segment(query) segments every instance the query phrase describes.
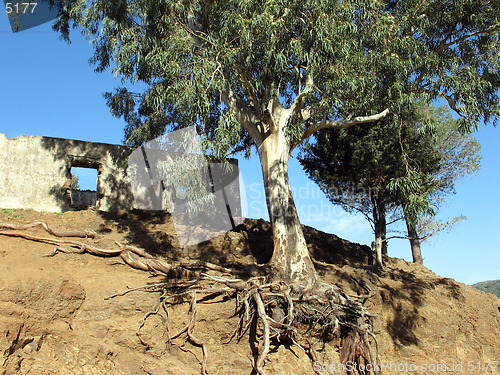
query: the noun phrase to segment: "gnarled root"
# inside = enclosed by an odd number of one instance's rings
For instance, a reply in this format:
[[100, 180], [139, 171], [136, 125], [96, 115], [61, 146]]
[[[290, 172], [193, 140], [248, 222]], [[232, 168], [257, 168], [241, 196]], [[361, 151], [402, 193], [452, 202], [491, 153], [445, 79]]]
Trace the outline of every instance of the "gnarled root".
[[[370, 348], [370, 341], [377, 341], [372, 332], [372, 314], [362, 305], [331, 285], [322, 284], [313, 290], [305, 293], [301, 287], [280, 282], [267, 282], [264, 277], [257, 277], [246, 280], [229, 278], [202, 273], [199, 279], [175, 283], [165, 282], [128, 290], [110, 297], [115, 297], [136, 290], [161, 291], [160, 301], [156, 308], [146, 316], [138, 331], [140, 338], [140, 329], [148, 317], [158, 312], [160, 303], [166, 313], [166, 301], [184, 296], [191, 295], [191, 301], [189, 311], [190, 319], [188, 324], [178, 333], [168, 338], [168, 342], [194, 355], [202, 365], [202, 374], [207, 374], [207, 349], [204, 343], [192, 334], [196, 317], [196, 294], [233, 296], [236, 300], [236, 313], [239, 317], [239, 323], [228, 342], [234, 339], [241, 340], [249, 330], [250, 326], [254, 325], [253, 333], [257, 346], [253, 364], [254, 370], [257, 374], [266, 375], [265, 364], [272, 345], [283, 343], [291, 343], [303, 349], [309, 356], [313, 363], [317, 361], [318, 343], [339, 340], [341, 362], [355, 369], [351, 372], [365, 375], [374, 374], [375, 364]], [[187, 342], [202, 349], [202, 359], [191, 350], [184, 347]], [[182, 344], [176, 344], [173, 340], [186, 334], [186, 342]], [[315, 373], [322, 373], [313, 366]], [[149, 345], [141, 339], [144, 345]]]
[[97, 232], [88, 230], [82, 231], [62, 231], [64, 232], [57, 231], [49, 226], [47, 223], [39, 221], [41, 222], [35, 222], [28, 224], [18, 224], [4, 223], [0, 223], [0, 228], [16, 230], [24, 230], [40, 226], [46, 231], [51, 234], [57, 237], [69, 237], [92, 238], [98, 238]]
[[[72, 253], [88, 253], [100, 256], [120, 256], [124, 262], [134, 268], [169, 277], [171, 271], [179, 269], [190, 270], [201, 270], [206, 272], [197, 275], [195, 280], [151, 284], [117, 293], [106, 298], [114, 298], [135, 291], [162, 292], [154, 309], [146, 314], [137, 331], [137, 336], [143, 345], [150, 347], [140, 333], [148, 318], [158, 314], [165, 325], [168, 334], [168, 303], [173, 304], [178, 303], [179, 297], [191, 295], [189, 311], [189, 323], [177, 333], [167, 338], [167, 342], [193, 354], [201, 364], [201, 374], [208, 375], [207, 364], [208, 351], [205, 343], [193, 333], [196, 321], [197, 303], [197, 294], [230, 296], [236, 298], [236, 315], [239, 315], [239, 323], [229, 341], [236, 337], [239, 342], [252, 325], [258, 349], [253, 362], [254, 371], [261, 375], [265, 375], [265, 364], [272, 345], [287, 342], [296, 345], [304, 350], [314, 362], [318, 361], [316, 343], [339, 340], [341, 362], [345, 364], [350, 363], [355, 370], [348, 372], [366, 375], [374, 374], [375, 365], [378, 360], [378, 344], [372, 330], [372, 320], [375, 315], [370, 313], [358, 300], [364, 301], [372, 295], [369, 287], [367, 296], [349, 296], [333, 285], [323, 283], [311, 288], [270, 280], [263, 276], [254, 277], [247, 279], [234, 277], [235, 271], [218, 265], [200, 261], [169, 262], [149, 255], [145, 250], [119, 243], [116, 249], [101, 249], [86, 243], [62, 239], [39, 237], [18, 232], [0, 231], [0, 235], [20, 237], [26, 239], [56, 245], [53, 255], [59, 252]], [[67, 232], [56, 232], [46, 225], [33, 223], [22, 228], [26, 229], [40, 225], [56, 236]], [[202, 358], [185, 346], [187, 342], [201, 349]], [[17, 230], [19, 226], [2, 223], [0, 227]], [[369, 346], [374, 341], [376, 345], [375, 362]], [[174, 340], [184, 337], [184, 343], [180, 344]], [[315, 373], [322, 373], [313, 366]]]
[[[238, 292], [241, 296], [237, 299], [240, 313], [240, 335], [256, 316], [261, 324], [261, 337], [259, 341], [259, 351], [254, 363], [254, 369], [259, 374], [265, 374], [264, 365], [269, 349], [271, 341], [278, 342], [290, 342], [305, 350], [314, 362], [317, 360], [317, 352], [309, 337], [314, 336], [320, 341], [328, 341], [337, 335], [341, 341], [341, 362], [346, 363], [361, 364], [360, 368], [374, 368], [367, 337], [371, 329], [373, 315], [368, 312], [365, 307], [352, 299], [334, 286], [323, 284], [309, 292], [297, 285], [291, 286], [281, 282], [273, 283], [264, 283], [262, 278], [251, 280], [248, 288]], [[373, 373], [363, 370], [358, 373], [368, 374]], [[373, 366], [366, 366], [369, 362]]]

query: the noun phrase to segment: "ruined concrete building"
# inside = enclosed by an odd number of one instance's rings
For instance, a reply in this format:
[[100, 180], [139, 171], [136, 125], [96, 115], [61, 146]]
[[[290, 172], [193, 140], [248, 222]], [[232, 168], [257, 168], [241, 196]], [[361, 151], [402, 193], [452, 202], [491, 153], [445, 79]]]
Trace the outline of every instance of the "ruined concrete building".
[[[133, 150], [124, 146], [39, 136], [25, 135], [10, 139], [0, 133], [0, 208], [30, 208], [40, 211], [60, 212], [92, 206], [104, 211], [115, 211], [121, 209], [131, 209], [134, 205], [130, 182], [127, 172], [127, 158]], [[71, 189], [72, 167], [83, 167], [97, 170], [97, 191], [82, 191]]]
[[[38, 211], [61, 212], [94, 207], [102, 211], [111, 211], [136, 209], [153, 210], [166, 210], [174, 213], [172, 208], [178, 205], [181, 214], [183, 200], [176, 197], [176, 187], [169, 180], [169, 176], [159, 177], [160, 173], [155, 168], [153, 159], [158, 159], [158, 149], [144, 147], [134, 150], [125, 146], [30, 135], [22, 135], [16, 138], [8, 138], [0, 132], [0, 208], [30, 208]], [[222, 214], [232, 216], [241, 214], [241, 206], [239, 191], [237, 160], [233, 159], [228, 161], [237, 168], [228, 169], [207, 160], [195, 173], [204, 173], [207, 177], [207, 191], [212, 191], [215, 196], [214, 211], [219, 207]], [[75, 189], [72, 185], [72, 168], [91, 168], [97, 171], [97, 185], [94, 191], [83, 191]], [[151, 143], [156, 148], [160, 142], [156, 141]]]

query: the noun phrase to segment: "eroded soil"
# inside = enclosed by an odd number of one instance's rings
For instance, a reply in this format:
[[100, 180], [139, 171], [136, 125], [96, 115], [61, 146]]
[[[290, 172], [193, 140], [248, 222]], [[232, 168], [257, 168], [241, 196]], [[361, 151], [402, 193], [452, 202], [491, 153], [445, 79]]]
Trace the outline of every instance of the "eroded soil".
[[[142, 344], [136, 333], [146, 313], [154, 308], [158, 298], [158, 293], [134, 292], [110, 300], [106, 297], [125, 290], [164, 280], [147, 272], [133, 269], [116, 258], [102, 258], [86, 254], [59, 254], [49, 257], [55, 246], [0, 235], [0, 374], [64, 375], [69, 374], [200, 374], [200, 364], [191, 353], [166, 344], [166, 337], [188, 324], [188, 300], [169, 309], [169, 333], [159, 318], [150, 318], [140, 332], [149, 345]], [[488, 361], [500, 361], [500, 299], [450, 279], [440, 277], [426, 268], [395, 259], [387, 259], [387, 272], [375, 273], [370, 249], [306, 227], [305, 233], [319, 270], [326, 281], [337, 285], [350, 294], [364, 295], [370, 289], [373, 295], [364, 302], [376, 315], [375, 328], [380, 346], [380, 359], [387, 365], [384, 374], [500, 374], [500, 367], [486, 369]], [[181, 249], [176, 244], [174, 227], [167, 215], [122, 212], [107, 214], [91, 211], [68, 212], [63, 214], [41, 213], [29, 210], [0, 210], [0, 222], [27, 223], [41, 220], [60, 230], [94, 230], [102, 236], [96, 240], [82, 240], [102, 248], [115, 248], [115, 241], [125, 241], [148, 250], [153, 255], [170, 259], [203, 259], [220, 265], [262, 263], [269, 259], [271, 245], [269, 224], [264, 221], [248, 220], [234, 230], [197, 246]], [[234, 315], [235, 300], [219, 298], [198, 304], [198, 319], [194, 332], [209, 346], [208, 373], [213, 374], [251, 374], [254, 344], [247, 334], [240, 342], [227, 343], [239, 321]], [[269, 374], [314, 374], [312, 362], [300, 347], [273, 346], [265, 368]], [[316, 368], [322, 368], [324, 374], [342, 374], [338, 367], [338, 349], [333, 343], [320, 352]], [[28, 233], [46, 237], [51, 236], [39, 228], [33, 228]], [[186, 344], [185, 348], [201, 357], [201, 349]]]

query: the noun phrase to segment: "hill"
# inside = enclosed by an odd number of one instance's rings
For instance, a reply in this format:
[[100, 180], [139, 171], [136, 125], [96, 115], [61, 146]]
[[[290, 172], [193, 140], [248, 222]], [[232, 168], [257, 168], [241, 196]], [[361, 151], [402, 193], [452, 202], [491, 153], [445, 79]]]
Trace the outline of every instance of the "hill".
[[476, 283], [472, 285], [474, 287], [479, 290], [493, 294], [500, 298], [500, 280], [492, 280], [490, 281], [485, 281]]
[[[225, 296], [199, 298], [196, 308], [196, 325], [191, 327], [189, 298], [177, 297], [175, 304], [162, 303], [162, 292], [144, 286], [168, 282], [183, 275], [171, 275], [167, 278], [130, 267], [117, 257], [99, 257], [88, 254], [63, 253], [65, 247], [57, 246], [60, 252], [54, 256], [54, 245], [0, 235], [0, 360], [3, 365], [2, 375], [21, 374], [54, 375], [90, 374], [95, 375], [134, 374], [200, 374], [203, 347], [186, 338], [186, 326], [207, 351], [207, 374], [251, 374], [253, 354], [259, 349], [252, 338], [260, 329], [252, 324], [239, 340], [233, 337], [240, 318], [235, 312], [235, 301]], [[373, 269], [370, 249], [305, 226], [305, 234], [324, 281], [337, 285], [350, 295], [358, 295], [375, 317], [374, 333], [378, 340], [380, 362], [384, 367], [384, 374], [453, 374], [463, 372], [474, 374], [495, 374], [491, 361], [500, 359], [500, 299], [448, 278], [440, 277], [426, 268], [397, 259], [386, 258], [387, 272], [381, 273]], [[0, 210], [0, 222], [23, 223], [42, 221], [59, 230], [95, 230], [101, 238], [80, 240], [93, 246], [107, 249], [116, 248], [115, 241], [126, 242], [146, 249], [157, 258], [163, 257], [180, 261], [207, 260], [222, 266], [263, 262], [268, 258], [270, 249], [269, 224], [262, 220], [247, 220], [237, 228], [202, 244], [184, 249], [176, 248], [172, 224], [167, 215], [153, 215], [140, 212], [107, 214], [90, 211], [68, 212], [62, 215], [23, 210]], [[301, 348], [288, 342], [273, 342], [265, 369], [268, 374], [341, 374], [338, 341], [333, 333], [329, 344], [319, 345], [314, 364]], [[25, 232], [40, 237], [51, 237], [39, 226]], [[179, 332], [185, 332], [175, 339], [167, 340]]]

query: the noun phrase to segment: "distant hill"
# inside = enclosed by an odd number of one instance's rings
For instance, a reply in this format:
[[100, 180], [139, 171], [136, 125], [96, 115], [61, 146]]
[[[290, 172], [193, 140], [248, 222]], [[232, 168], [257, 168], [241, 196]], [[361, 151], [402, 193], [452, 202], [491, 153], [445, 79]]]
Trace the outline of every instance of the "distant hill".
[[485, 281], [476, 283], [472, 285], [474, 287], [479, 290], [494, 294], [495, 295], [500, 298], [500, 280], [493, 280], [489, 281]]

